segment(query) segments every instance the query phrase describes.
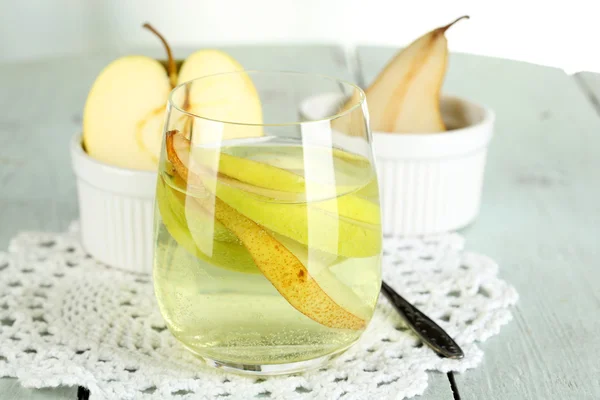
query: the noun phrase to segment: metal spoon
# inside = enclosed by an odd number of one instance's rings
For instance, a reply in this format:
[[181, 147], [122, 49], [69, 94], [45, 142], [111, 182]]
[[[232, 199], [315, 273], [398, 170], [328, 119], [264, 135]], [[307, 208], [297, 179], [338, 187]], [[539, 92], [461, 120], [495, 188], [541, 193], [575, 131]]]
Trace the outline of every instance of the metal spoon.
[[453, 359], [460, 359], [464, 357], [463, 351], [449, 335], [438, 325], [418, 309], [401, 296], [385, 282], [382, 282], [382, 292], [403, 318], [414, 333], [440, 356]]

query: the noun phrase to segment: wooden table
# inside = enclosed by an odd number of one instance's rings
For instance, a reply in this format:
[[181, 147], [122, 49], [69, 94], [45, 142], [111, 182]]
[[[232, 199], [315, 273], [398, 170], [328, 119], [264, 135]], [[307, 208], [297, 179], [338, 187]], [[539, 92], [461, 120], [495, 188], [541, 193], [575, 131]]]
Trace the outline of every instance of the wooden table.
[[[512, 322], [496, 337], [483, 344], [485, 359], [480, 368], [455, 376], [463, 399], [600, 399], [600, 289], [597, 285], [600, 280], [600, 147], [600, 75], [585, 73], [572, 77], [559, 70], [520, 62], [462, 54], [452, 54], [445, 88], [446, 92], [468, 97], [491, 106], [497, 113], [496, 135], [490, 150], [481, 215], [473, 225], [464, 230], [468, 248], [489, 255], [500, 263], [502, 277], [517, 287], [521, 297]], [[80, 129], [82, 109], [89, 87], [102, 67], [118, 55], [107, 53], [0, 65], [0, 180], [4, 189], [0, 192], [0, 247], [5, 248], [10, 238], [20, 230], [61, 231], [78, 215], [74, 179], [70, 166], [68, 143], [71, 136]], [[354, 56], [347, 58], [341, 48], [330, 46], [257, 46], [225, 48], [247, 68], [296, 70], [323, 73], [367, 85], [395, 51], [391, 48], [359, 47]], [[76, 399], [77, 388], [34, 390], [21, 388], [15, 379], [0, 379], [0, 399]], [[429, 386], [422, 399], [452, 399], [446, 375], [431, 372]], [[161, 57], [161, 48], [144, 53]], [[190, 52], [183, 49], [176, 54], [184, 56]]]

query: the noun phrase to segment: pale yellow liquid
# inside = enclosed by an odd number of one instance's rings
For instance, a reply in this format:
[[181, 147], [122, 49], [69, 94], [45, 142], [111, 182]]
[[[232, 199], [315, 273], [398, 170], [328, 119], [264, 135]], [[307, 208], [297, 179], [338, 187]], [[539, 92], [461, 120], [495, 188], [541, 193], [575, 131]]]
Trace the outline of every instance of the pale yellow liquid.
[[[232, 243], [232, 239], [209, 223], [203, 223], [186, 212], [184, 229], [176, 232], [169, 205], [173, 202], [172, 193], [180, 193], [187, 203], [194, 194], [188, 193], [163, 171], [159, 177], [154, 276], [156, 294], [161, 311], [172, 334], [195, 354], [225, 363], [257, 365], [290, 363], [308, 360], [335, 353], [348, 347], [358, 339], [364, 330], [336, 329], [325, 326], [304, 315], [289, 303], [246, 257], [242, 263], [236, 254], [245, 252], [242, 243]], [[226, 153], [276, 166], [306, 178], [307, 188], [311, 187], [310, 179], [322, 180], [305, 193], [287, 194], [280, 199], [258, 197], [253, 193], [246, 194], [265, 203], [259, 215], [247, 215], [249, 219], [268, 221], [270, 214], [269, 205], [275, 203], [291, 209], [299, 204], [307, 204], [306, 213], [314, 246], [328, 249], [319, 242], [340, 236], [329, 223], [321, 233], [319, 213], [311, 211], [328, 198], [318, 198], [327, 193], [332, 178], [338, 201], [346, 196], [357, 196], [370, 202], [378, 208], [378, 192], [374, 173], [370, 164], [360, 157], [339, 151], [332, 153], [330, 149], [304, 149], [300, 146], [267, 142], [221, 149]], [[352, 306], [367, 320], [371, 318], [380, 289], [380, 243], [372, 255], [364, 257], [348, 257], [295, 243], [294, 237], [278, 236], [296, 249], [306, 249], [306, 268], [319, 284], [319, 276], [328, 276], [322, 287], [334, 301], [339, 290], [354, 300]], [[214, 237], [216, 245], [212, 246], [212, 258], [204, 257], [197, 249], [206, 247], [206, 237]], [[339, 217], [348, 223], [361, 225], [380, 233], [380, 225]], [[327, 208], [330, 217], [336, 208]], [[337, 295], [342, 305], [345, 297]], [[215, 254], [216, 250], [228, 254]]]

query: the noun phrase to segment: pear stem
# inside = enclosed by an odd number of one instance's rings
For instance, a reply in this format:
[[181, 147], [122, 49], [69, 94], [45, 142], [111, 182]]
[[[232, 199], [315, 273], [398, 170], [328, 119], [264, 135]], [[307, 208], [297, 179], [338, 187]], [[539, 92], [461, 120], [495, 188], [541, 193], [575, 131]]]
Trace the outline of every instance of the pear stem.
[[470, 19], [469, 15], [463, 15], [445, 26], [438, 28], [439, 29], [441, 33], [445, 33], [445, 31], [459, 21], [465, 19]]
[[164, 46], [167, 53], [168, 59], [168, 64], [167, 70], [170, 80], [171, 87], [174, 88], [177, 83], [177, 73], [176, 64], [172, 54], [171, 48], [166, 40], [152, 25], [148, 23], [144, 23], [142, 27], [149, 30], [153, 33], [160, 39]]

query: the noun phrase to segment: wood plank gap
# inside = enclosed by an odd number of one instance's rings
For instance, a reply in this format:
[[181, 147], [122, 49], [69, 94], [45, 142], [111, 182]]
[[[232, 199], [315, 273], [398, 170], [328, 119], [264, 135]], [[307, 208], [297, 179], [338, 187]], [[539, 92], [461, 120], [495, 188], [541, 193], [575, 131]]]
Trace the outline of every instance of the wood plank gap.
[[577, 74], [571, 76], [572, 77], [588, 99], [591, 103], [600, 117], [600, 100], [587, 84], [584, 80], [582, 76]]
[[80, 386], [78, 387], [77, 396], [77, 400], [89, 400], [90, 395], [90, 391], [86, 388], [82, 386]]
[[450, 385], [453, 395], [453, 399], [456, 400], [461, 400], [461, 398], [455, 379], [454, 375], [452, 371], [451, 371], [447, 373], [447, 375]]
[[346, 63], [348, 70], [349, 70], [354, 81], [358, 86], [364, 89], [365, 87], [364, 77], [362, 69], [362, 66], [355, 47], [342, 48], [342, 52], [344, 50]]

